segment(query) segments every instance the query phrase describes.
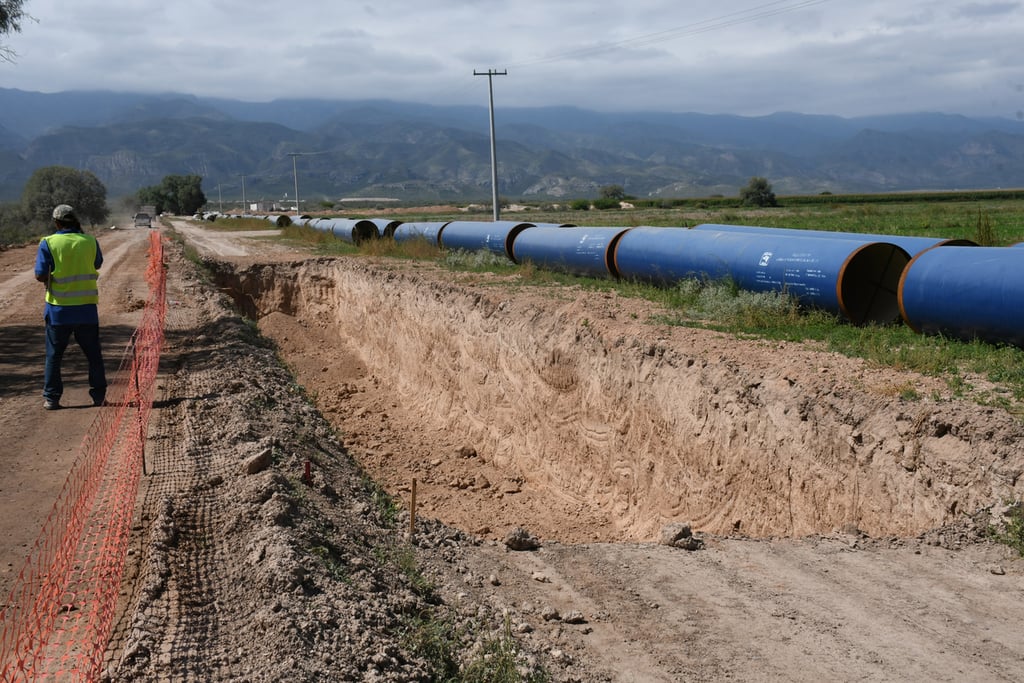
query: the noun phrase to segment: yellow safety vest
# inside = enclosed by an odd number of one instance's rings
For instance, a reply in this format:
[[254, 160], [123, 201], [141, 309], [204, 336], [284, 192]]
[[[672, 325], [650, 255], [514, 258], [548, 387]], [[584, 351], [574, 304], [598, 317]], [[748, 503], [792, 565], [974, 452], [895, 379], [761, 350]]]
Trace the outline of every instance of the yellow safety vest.
[[98, 291], [97, 287], [98, 273], [95, 264], [98, 246], [95, 237], [78, 232], [54, 234], [44, 238], [47, 243], [56, 268], [50, 275], [46, 290], [46, 303], [63, 306], [93, 304], [98, 304]]

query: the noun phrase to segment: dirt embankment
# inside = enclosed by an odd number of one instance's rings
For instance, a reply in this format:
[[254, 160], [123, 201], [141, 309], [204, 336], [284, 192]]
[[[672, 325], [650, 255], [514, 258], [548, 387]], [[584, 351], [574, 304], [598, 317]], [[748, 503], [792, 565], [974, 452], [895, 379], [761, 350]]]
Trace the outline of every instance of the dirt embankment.
[[[323, 409], [368, 446], [363, 461], [394, 490], [404, 491], [416, 477], [424, 512], [486, 536], [502, 536], [509, 525], [522, 524], [544, 537], [569, 542], [654, 539], [666, 522], [685, 521], [708, 533], [769, 537], [826, 534], [841, 529], [862, 531], [874, 537], [909, 536], [963, 519], [964, 514], [1024, 494], [1024, 430], [1007, 413], [954, 400], [938, 382], [867, 367], [863, 362], [788, 344], [738, 340], [706, 331], [647, 324], [652, 312], [642, 302], [582, 291], [497, 287], [480, 277], [439, 272], [424, 266], [376, 266], [349, 260], [316, 260], [222, 272], [218, 280], [290, 357], [295, 352], [309, 367], [297, 368]], [[897, 394], [906, 383], [914, 381], [923, 400], [904, 401]], [[398, 428], [409, 441], [389, 442], [381, 433]]]

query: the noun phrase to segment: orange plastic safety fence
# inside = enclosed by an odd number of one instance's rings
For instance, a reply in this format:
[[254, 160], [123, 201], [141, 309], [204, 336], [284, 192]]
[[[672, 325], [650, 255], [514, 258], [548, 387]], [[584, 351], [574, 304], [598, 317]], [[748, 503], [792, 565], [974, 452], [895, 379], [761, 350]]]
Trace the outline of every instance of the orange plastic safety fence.
[[163, 341], [166, 310], [166, 272], [161, 234], [151, 231], [146, 278], [150, 290], [142, 318], [129, 343], [107, 391], [108, 405], [100, 409], [82, 442], [81, 449], [34, 546], [0, 614], [0, 681], [94, 681], [99, 677], [105, 648], [112, 629], [130, 533], [133, 511], [144, 462], [144, 446]]

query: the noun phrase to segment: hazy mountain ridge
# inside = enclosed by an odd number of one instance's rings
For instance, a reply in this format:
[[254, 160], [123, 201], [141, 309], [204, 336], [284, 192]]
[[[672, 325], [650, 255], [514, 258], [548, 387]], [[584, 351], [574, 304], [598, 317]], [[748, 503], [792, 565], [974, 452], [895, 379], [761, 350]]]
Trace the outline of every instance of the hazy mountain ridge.
[[[153, 95], [93, 92], [35, 93], [0, 88], [0, 198], [15, 199], [34, 168], [57, 164], [92, 170], [105, 183], [112, 198], [158, 182], [167, 174], [200, 173], [208, 198], [238, 201], [244, 176], [247, 199], [277, 199], [293, 190], [293, 167], [299, 172], [300, 197], [336, 199], [353, 196], [390, 196], [406, 199], [485, 199], [490, 197], [490, 146], [487, 107], [445, 107], [389, 101], [280, 100], [261, 104], [177, 94]], [[595, 196], [602, 185], [621, 184], [633, 196], [678, 196], [735, 195], [752, 175], [767, 176], [779, 194], [1005, 187], [1024, 187], [1024, 122], [931, 113], [850, 118], [781, 112], [763, 117], [656, 112], [607, 113], [562, 106], [535, 109], [504, 107], [495, 110], [501, 195], [539, 200]]]

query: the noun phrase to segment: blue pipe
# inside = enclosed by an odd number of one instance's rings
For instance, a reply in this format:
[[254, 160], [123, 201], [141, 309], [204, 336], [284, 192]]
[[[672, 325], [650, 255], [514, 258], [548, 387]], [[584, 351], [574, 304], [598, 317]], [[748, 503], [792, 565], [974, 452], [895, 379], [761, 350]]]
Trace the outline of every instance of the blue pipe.
[[377, 225], [366, 219], [328, 219], [324, 218], [317, 221], [310, 226], [318, 230], [330, 233], [336, 238], [354, 244], [358, 244], [365, 240], [374, 239], [379, 236]]
[[396, 242], [401, 242], [420, 238], [425, 239], [433, 245], [440, 246], [440, 239], [441, 233], [445, 227], [450, 222], [411, 222], [409, 223], [403, 223], [396, 228], [394, 232], [393, 237]]
[[803, 304], [838, 313], [855, 324], [873, 322], [887, 324], [899, 319], [896, 291], [901, 273], [911, 257], [903, 248], [890, 243], [751, 233], [671, 228], [640, 227], [629, 230], [619, 239], [614, 252], [614, 265], [620, 277], [671, 285], [685, 278], [717, 279], [730, 278], [741, 288], [749, 290], [787, 292]]
[[1001, 247], [950, 247], [922, 252], [909, 262], [899, 282], [898, 299], [901, 314], [907, 325], [917, 332], [925, 334], [941, 334], [964, 340], [978, 339], [994, 343], [1005, 343], [1024, 348], [1024, 251]]
[[533, 227], [534, 223], [525, 223], [509, 221], [479, 222], [463, 221], [454, 221], [446, 224], [440, 237], [441, 245], [446, 249], [454, 250], [459, 249], [470, 251], [487, 250], [513, 259], [512, 246], [517, 235], [525, 229]]
[[264, 218], [268, 221], [274, 223], [275, 227], [281, 228], [290, 226], [292, 222], [290, 217], [286, 215], [269, 215]]
[[550, 227], [533, 227], [518, 234], [513, 242], [513, 261], [519, 263], [528, 260], [543, 268], [592, 277], [617, 277], [612, 255], [617, 242], [629, 228], [619, 227]]
[[937, 246], [977, 246], [974, 241], [963, 239], [952, 239], [910, 236], [841, 232], [818, 230], [813, 230], [721, 224], [700, 224], [691, 229], [695, 230], [732, 231], [752, 233], [766, 232], [778, 235], [793, 235], [803, 237], [815, 237], [864, 241], [875, 241], [896, 244], [913, 256], [927, 249]]
[[377, 229], [379, 238], [391, 238], [397, 228], [403, 221], [378, 218], [379, 219], [365, 219], [367, 220], [375, 225]]

